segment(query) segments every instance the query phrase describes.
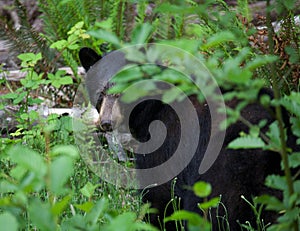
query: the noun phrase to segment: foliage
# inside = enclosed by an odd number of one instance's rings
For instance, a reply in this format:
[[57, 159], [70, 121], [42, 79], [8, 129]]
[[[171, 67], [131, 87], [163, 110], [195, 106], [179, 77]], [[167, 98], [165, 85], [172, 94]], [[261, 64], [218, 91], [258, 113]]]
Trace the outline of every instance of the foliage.
[[[18, 127], [20, 131], [15, 135], [20, 135], [23, 133], [21, 131], [27, 132], [26, 130], [32, 126], [36, 122], [38, 122], [38, 112], [34, 110], [28, 110], [32, 107], [42, 104], [42, 100], [32, 94], [34, 90], [38, 89], [44, 85], [50, 84], [55, 87], [59, 87], [64, 84], [73, 84], [72, 78], [64, 76], [66, 72], [62, 71], [57, 71], [56, 74], [48, 74], [48, 79], [42, 78], [44, 77], [44, 73], [39, 74], [34, 70], [36, 65], [42, 57], [41, 53], [36, 54], [30, 53], [26, 53], [24, 54], [20, 54], [18, 57], [21, 61], [22, 70], [21, 71], [26, 73], [25, 78], [21, 79], [21, 87], [20, 87], [14, 91], [13, 90], [9, 93], [1, 95], [1, 99], [6, 100], [11, 100], [12, 104], [18, 106], [18, 111], [15, 116], [15, 117], [19, 123]], [[1, 104], [1, 108], [5, 108], [2, 102]]]
[[[224, 9], [226, 13], [219, 14], [217, 10], [210, 11], [212, 2], [207, 1], [207, 5], [199, 6], [191, 4], [178, 4], [165, 3], [158, 5], [155, 11], [167, 15], [172, 15], [173, 23], [185, 14], [196, 13], [201, 22], [184, 27], [182, 31], [176, 31], [179, 27], [167, 25], [168, 29], [164, 28], [164, 32], [171, 28], [175, 35], [180, 34], [180, 40], [169, 41], [177, 36], [164, 36], [164, 40], [158, 42], [177, 46], [190, 52], [201, 59], [224, 89], [235, 89], [224, 94], [225, 100], [238, 99], [239, 103], [235, 109], [228, 108], [228, 115], [227, 126], [240, 120], [249, 127], [250, 134], [244, 134], [228, 146], [232, 148], [261, 148], [278, 152], [282, 155], [284, 177], [276, 177], [271, 181], [267, 180], [267, 186], [282, 190], [284, 197], [282, 202], [274, 198], [258, 199], [255, 204], [261, 203], [266, 204], [266, 208], [285, 212], [278, 220], [278, 224], [271, 225], [270, 229], [298, 230], [299, 214], [299, 199], [298, 182], [299, 168], [298, 153], [287, 147], [283, 122], [281, 114], [284, 107], [291, 113], [292, 130], [295, 135], [299, 135], [298, 127], [298, 106], [295, 101], [298, 97], [298, 93], [291, 91], [291, 98], [286, 97], [283, 103], [278, 90], [283, 89], [281, 80], [278, 80], [278, 74], [283, 70], [279, 63], [286, 62], [283, 57], [274, 52], [274, 48], [270, 45], [265, 53], [257, 52], [256, 47], [249, 47], [249, 36], [254, 35], [254, 31], [250, 26], [249, 30], [245, 30], [245, 26], [233, 12], [229, 11], [225, 4], [213, 7]], [[256, 125], [252, 125], [241, 116], [240, 112], [247, 104], [256, 100], [260, 89], [266, 85], [272, 84], [275, 94], [275, 99], [262, 98], [262, 102], [267, 108], [271, 105], [275, 107], [277, 121], [270, 126], [269, 131], [264, 134], [261, 129], [265, 126], [264, 120]], [[275, 10], [279, 12], [282, 6], [291, 14], [284, 14], [283, 22], [280, 37], [287, 31], [294, 40], [287, 39], [288, 43], [293, 43], [295, 48], [284, 46], [290, 56], [288, 62], [299, 67], [295, 62], [299, 49], [299, 40], [295, 35], [299, 34], [297, 29], [292, 30], [294, 24], [292, 8], [281, 4], [275, 5]], [[117, 75], [115, 81], [117, 83], [110, 93], [118, 93], [134, 82], [149, 76], [147, 72], [139, 67], [124, 72], [121, 76], [127, 76], [126, 81]], [[127, 46], [127, 44], [119, 40], [118, 36], [112, 35], [108, 36], [104, 31], [94, 31], [89, 33], [95, 37], [104, 39], [119, 48]], [[176, 86], [183, 89], [189, 94], [196, 92], [192, 85], [185, 81], [176, 81], [176, 73], [172, 73], [172, 83], [176, 82]], [[184, 41], [185, 33], [192, 34], [201, 40], [197, 42], [189, 40], [189, 45], [195, 42], [196, 46], [188, 46], [186, 42], [182, 45], [181, 41]], [[249, 18], [246, 1], [239, 1], [240, 11], [244, 17]], [[140, 53], [129, 57], [134, 62], [147, 60], [146, 54]], [[151, 78], [162, 79], [166, 70], [161, 70], [157, 72], [151, 70]], [[258, 76], [262, 70], [266, 70], [269, 74], [267, 82]], [[141, 90], [130, 95], [135, 98], [142, 97], [145, 93]], [[268, 33], [269, 44], [274, 44], [274, 34]], [[148, 25], [144, 24], [132, 35], [142, 34], [142, 28]], [[179, 215], [188, 219], [190, 214], [184, 212]], [[177, 97], [167, 92], [169, 98]], [[290, 157], [295, 161], [290, 167]], [[300, 79], [296, 76], [296, 83], [296, 87]], [[291, 171], [292, 167], [295, 174], [292, 178]], [[279, 205], [279, 201], [282, 205], [275, 209], [275, 204]], [[136, 41], [132, 36], [131, 45]], [[290, 89], [296, 89], [290, 83]], [[266, 24], [271, 32], [271, 25]], [[284, 76], [290, 80], [292, 76]], [[212, 16], [207, 15], [208, 10]], [[292, 71], [295, 66], [290, 67]], [[177, 79], [182, 79], [179, 75]], [[246, 227], [251, 229], [251, 225]], [[280, 182], [280, 186], [276, 185]]]
[[40, 70], [45, 71], [48, 67], [47, 63], [50, 63], [54, 56], [53, 51], [49, 47], [47, 40], [43, 35], [38, 32], [30, 25], [28, 16], [27, 11], [23, 4], [19, 0], [15, 0], [14, 8], [18, 15], [20, 22], [20, 28], [15, 28], [13, 24], [5, 18], [3, 17], [0, 18], [0, 34], [1, 40], [8, 40], [11, 47], [11, 50], [18, 54], [23, 53], [42, 53], [44, 60], [41, 65], [39, 65]]
[[54, 65], [58, 60], [60, 56], [62, 56], [67, 64], [71, 67], [72, 70], [74, 75], [77, 79], [78, 84], [80, 81], [77, 71], [78, 64], [77, 64], [76, 60], [72, 54], [72, 51], [77, 51], [80, 47], [78, 43], [82, 40], [88, 39], [89, 37], [90, 36], [85, 33], [87, 31], [83, 29], [83, 23], [82, 21], [77, 23], [67, 32], [68, 36], [67, 39], [65, 39], [59, 40], [51, 44], [50, 48], [53, 48], [58, 50], [59, 52], [55, 58], [51, 63]]
[[195, 195], [196, 195], [201, 198], [204, 198], [204, 202], [199, 204], [198, 205], [199, 209], [204, 212], [204, 217], [203, 217], [196, 213], [182, 210], [175, 211], [171, 216], [165, 218], [164, 220], [165, 222], [172, 221], [177, 221], [184, 220], [188, 221], [188, 230], [192, 230], [190, 231], [197, 230], [211, 230], [211, 226], [208, 220], [207, 221], [208, 209], [210, 208], [217, 207], [219, 203], [219, 198], [213, 198], [207, 201], [207, 197], [211, 194], [212, 189], [210, 184], [200, 181], [194, 184], [192, 189]]
[[[60, 71], [56, 71], [58, 64], [63, 63], [71, 67], [79, 84], [80, 80], [77, 74], [78, 61], [77, 54], [79, 49], [84, 46], [92, 47], [100, 53], [134, 44], [153, 42], [175, 46], [185, 50], [200, 59], [213, 75], [224, 90], [235, 89], [224, 94], [224, 100], [238, 99], [240, 103], [233, 109], [227, 108], [228, 121], [223, 128], [238, 121], [245, 123], [249, 128], [249, 133], [242, 133], [228, 148], [262, 148], [278, 152], [282, 157], [282, 168], [285, 176], [269, 176], [266, 180], [266, 186], [283, 191], [282, 200], [269, 195], [265, 195], [248, 202], [257, 217], [257, 225], [260, 230], [266, 229], [259, 217], [263, 206], [279, 213], [278, 224], [272, 224], [267, 230], [298, 230], [299, 222], [300, 186], [299, 177], [300, 153], [287, 146], [287, 138], [281, 113], [284, 108], [291, 114], [290, 122], [292, 131], [300, 143], [300, 128], [299, 61], [300, 53], [299, 28], [296, 24], [294, 12], [296, 1], [278, 1], [267, 8], [268, 12], [266, 22], [268, 45], [251, 44], [248, 38], [257, 36], [260, 31], [252, 25], [247, 0], [238, 0], [237, 11], [232, 11], [224, 1], [202, 1], [201, 5], [195, 1], [142, 1], [38, 0], [44, 23], [43, 33], [39, 33], [31, 27], [21, 1], [16, 0], [15, 5], [21, 21], [21, 28], [17, 29], [8, 22], [0, 21], [0, 36], [11, 41], [17, 51], [25, 51], [19, 57], [22, 69], [26, 74], [20, 88], [0, 97], [20, 107], [15, 116], [18, 121], [17, 130], [6, 139], [1, 139], [0, 223], [9, 230], [30, 229], [53, 230], [57, 229], [68, 230], [82, 229], [89, 230], [119, 230], [121, 226], [125, 230], [155, 230], [141, 221], [142, 214], [131, 212], [136, 210], [136, 201], [120, 196], [123, 191], [103, 182], [99, 183], [78, 159], [78, 154], [73, 145], [72, 130], [69, 117], [61, 117], [53, 114], [46, 119], [41, 119], [36, 111], [29, 108], [41, 104], [41, 100], [31, 94], [44, 85], [51, 85], [57, 88], [72, 83], [72, 79]], [[115, 80], [117, 84], [111, 89], [111, 93], [116, 93], [142, 78], [151, 78], [169, 81], [188, 94], [198, 94], [199, 90], [177, 72], [152, 66], [145, 68], [136, 67], [120, 73]], [[275, 108], [276, 120], [264, 134], [265, 120], [255, 125], [245, 121], [240, 112], [247, 104], [256, 100], [262, 87], [271, 85], [275, 93], [275, 99], [262, 98], [261, 103], [267, 107], [271, 106]], [[209, 224], [206, 219], [208, 209], [220, 202], [216, 199], [205, 201], [210, 193], [210, 185], [200, 182], [193, 187], [194, 192], [205, 200], [199, 206], [204, 213], [204, 217], [185, 211], [177, 211], [164, 221], [175, 220], [189, 220], [188, 226], [189, 230], [209, 229]], [[272, 33], [269, 11], [275, 10], [281, 23], [281, 30]], [[178, 92], [165, 92], [165, 101], [170, 102], [177, 97]], [[132, 61], [145, 60], [144, 54], [131, 54]], [[247, 229], [252, 231], [255, 224], [240, 224]], [[140, 97], [146, 92], [136, 91], [135, 97]], [[93, 182], [87, 182], [90, 177]], [[4, 108], [3, 102], [0, 108]]]
[[[18, 56], [21, 61], [22, 71], [27, 75], [20, 81], [21, 86], [14, 91], [10, 86], [11, 93], [1, 95], [1, 109], [6, 110], [5, 104], [13, 105], [19, 109], [12, 117], [18, 121], [16, 132], [8, 134], [8, 138], [1, 138], [0, 149], [0, 215], [1, 229], [8, 230], [17, 230], [21, 229], [32, 230], [38, 229], [43, 230], [78, 230], [82, 229], [89, 230], [116, 230], [120, 225], [126, 230], [157, 230], [149, 225], [141, 221], [147, 208], [141, 208], [141, 214], [132, 211], [138, 206], [138, 201], [132, 199], [124, 189], [118, 189], [104, 182], [99, 182], [99, 179], [88, 170], [79, 159], [79, 153], [74, 144], [72, 120], [69, 116], [50, 115], [46, 118], [41, 117], [37, 110], [42, 101], [34, 94], [36, 90], [44, 85], [50, 85], [57, 88], [66, 84], [72, 84], [72, 78], [65, 76], [65, 72], [60, 70], [53, 74], [38, 73], [35, 69], [42, 57], [41, 53], [36, 54], [26, 53]], [[68, 42], [62, 46], [62, 50], [65, 46], [75, 45]], [[126, 213], [118, 214], [125, 209]]]
[[[127, 212], [119, 215], [109, 207], [108, 200], [104, 197], [97, 201], [89, 200], [83, 203], [70, 203], [74, 194], [68, 184], [70, 178], [74, 173], [75, 163], [79, 156], [77, 150], [74, 146], [66, 145], [55, 146], [47, 152], [43, 158], [43, 153], [38, 153], [33, 150], [20, 145], [8, 148], [1, 156], [1, 160], [10, 164], [10, 168], [8, 173], [2, 172], [0, 184], [1, 190], [0, 208], [3, 211], [0, 215], [1, 227], [7, 230], [30, 229], [51, 230], [116, 230], [121, 227], [125, 230], [156, 230], [149, 225], [142, 223], [133, 212]], [[88, 183], [82, 189], [82, 195], [90, 199], [94, 193], [96, 187]], [[71, 208], [71, 217], [63, 215]], [[32, 222], [28, 228], [28, 219]], [[102, 223], [106, 220], [106, 224]]]

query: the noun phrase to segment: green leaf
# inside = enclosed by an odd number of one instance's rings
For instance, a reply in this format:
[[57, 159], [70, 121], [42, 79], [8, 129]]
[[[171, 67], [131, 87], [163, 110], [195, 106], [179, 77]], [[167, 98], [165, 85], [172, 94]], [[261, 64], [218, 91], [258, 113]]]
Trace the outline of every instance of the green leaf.
[[17, 93], [8, 93], [0, 96], [2, 97], [0, 98], [5, 99], [14, 99], [18, 97], [20, 95]]
[[31, 68], [32, 67], [40, 60], [42, 59], [42, 57], [41, 53], [36, 54], [32, 53], [26, 53], [18, 55], [18, 57], [21, 61], [22, 60], [21, 66], [26, 68], [29, 67]]
[[[142, 50], [132, 49], [130, 49], [126, 51], [126, 60], [130, 62], [132, 62], [138, 64], [142, 64], [142, 66], [147, 62], [148, 62], [146, 55]], [[139, 47], [143, 47], [142, 45]], [[139, 66], [138, 68], [140, 68]]]
[[160, 5], [159, 3], [157, 7], [156, 7], [154, 12], [156, 13], [159, 12], [164, 14], [168, 13], [175, 14], [181, 14], [179, 15], [186, 14], [195, 14], [199, 8], [195, 7], [186, 6], [182, 5], [178, 5], [169, 3], [162, 2]]
[[286, 0], [282, 2], [287, 9], [288, 10], [295, 10], [293, 9], [297, 6], [295, 5], [297, 1], [295, 0]]
[[10, 176], [11, 176], [20, 181], [21, 181], [21, 180], [25, 175], [27, 171], [28, 170], [23, 167], [24, 166], [17, 165], [16, 167], [12, 168], [12, 170], [10, 172]]
[[213, 47], [217, 46], [223, 43], [231, 41], [235, 41], [236, 38], [232, 32], [228, 31], [221, 31], [223, 32], [219, 32], [210, 37], [207, 42], [204, 45], [203, 44], [201, 48], [205, 50], [210, 48]]
[[77, 44], [76, 43], [76, 39], [77, 41], [78, 37], [76, 34], [70, 34], [67, 40], [68, 42], [68, 46], [71, 45]]
[[297, 136], [298, 137], [300, 137], [300, 118], [298, 117], [292, 117], [291, 116], [290, 121], [292, 125], [293, 130], [292, 128], [292, 130], [293, 134]]
[[0, 199], [0, 206], [2, 207], [7, 206], [11, 206], [11, 198], [12, 200], [11, 196], [7, 196], [7, 197], [2, 196]]
[[113, 81], [119, 84], [120, 83], [127, 83], [129, 82], [138, 80], [143, 78], [143, 74], [140, 68], [141, 67], [136, 66], [130, 67], [130, 66], [125, 69], [119, 72], [114, 76]]
[[300, 195], [300, 180], [294, 180], [293, 184], [294, 182], [294, 188], [297, 195]]
[[[266, 133], [270, 140], [268, 147], [273, 150], [280, 150], [281, 145], [280, 134], [278, 124], [278, 122], [276, 121], [269, 126], [269, 129], [267, 133]], [[286, 136], [286, 129], [285, 131], [285, 138]]]
[[202, 181], [200, 181], [196, 183], [193, 186], [193, 190], [196, 196], [197, 195], [199, 197], [203, 198], [209, 196], [211, 194], [212, 188], [210, 184]]
[[35, 121], [39, 119], [39, 113], [36, 111], [33, 110], [29, 112], [28, 115], [31, 121]]
[[9, 182], [5, 180], [1, 180], [0, 183], [0, 192], [3, 193], [16, 192], [14, 191], [18, 190], [18, 187], [10, 182]]
[[60, 70], [55, 73], [55, 74], [50, 73], [49, 72], [47, 76], [50, 81], [50, 82], [54, 87], [58, 88], [62, 85], [68, 84], [72, 84], [73, 83], [73, 79], [69, 76], [65, 76], [64, 78], [65, 72], [64, 70]]
[[78, 149], [75, 146], [71, 145], [57, 145], [52, 149], [51, 153], [51, 157], [52, 156], [64, 155], [70, 157], [75, 160], [76, 159], [80, 158], [79, 157]]
[[27, 94], [28, 93], [24, 91], [24, 92], [21, 93], [17, 96], [19, 97], [16, 97], [13, 101], [14, 104], [18, 104], [24, 99]]
[[165, 91], [162, 97], [162, 101], [167, 104], [176, 101], [174, 100], [178, 100], [179, 102], [180, 97], [182, 94], [181, 90], [180, 92], [176, 87], [174, 87], [170, 89], [166, 91]]
[[239, 137], [234, 140], [233, 141], [229, 143], [228, 148], [235, 149], [244, 149], [259, 148], [263, 148], [265, 147], [265, 143], [263, 141], [260, 137], [244, 136], [243, 137]]
[[118, 94], [123, 92], [129, 85], [130, 84], [125, 83], [127, 84], [125, 84], [118, 83], [114, 85], [110, 88], [109, 88], [107, 92], [109, 93], [107, 94]]
[[134, 102], [136, 100], [145, 96], [148, 96], [154, 93], [152, 92], [157, 90], [155, 83], [147, 81], [148, 82], [138, 82], [142, 84], [134, 84], [132, 85], [124, 91], [121, 97], [121, 101], [125, 102], [126, 103]]
[[31, 105], [38, 104], [42, 104], [40, 103], [45, 102], [41, 99], [37, 98], [29, 98], [28, 101], [29, 104]]
[[115, 218], [106, 226], [105, 226], [104, 230], [109, 231], [116, 231], [114, 230], [123, 231], [128, 231], [133, 230], [134, 222], [136, 219], [136, 214], [132, 212], [126, 212], [124, 213], [119, 215]]
[[[77, 231], [81, 230], [92, 231], [97, 231], [97, 229], [95, 228], [90, 228], [90, 226], [86, 223], [84, 219], [85, 217], [81, 215], [77, 214], [75, 214], [75, 215], [69, 218], [70, 219], [65, 219], [62, 221], [60, 229], [57, 230], [62, 231]], [[102, 231], [102, 229], [100, 230]]]
[[52, 44], [51, 44], [50, 48], [55, 48], [53, 49], [61, 50], [65, 47], [66, 47], [68, 43], [67, 40], [60, 40], [56, 42], [55, 42]]
[[100, 22], [96, 22], [95, 25], [96, 26], [105, 30], [110, 30], [112, 28], [113, 24], [112, 25], [113, 21], [112, 18], [109, 18], [105, 20], [101, 20]]
[[248, 68], [241, 68], [242, 63], [246, 61], [247, 57], [251, 56], [251, 52], [250, 48], [246, 47], [240, 50], [237, 56], [230, 58], [226, 59], [223, 65], [223, 70], [222, 75], [227, 77], [228, 79], [234, 83], [241, 84], [245, 84], [249, 82], [249, 81], [252, 77], [252, 71]]
[[[285, 229], [285, 230], [289, 230], [287, 231], [293, 230], [292, 225], [292, 221], [297, 221], [298, 223], [298, 228], [299, 226], [299, 217], [300, 211], [299, 207], [296, 207], [296, 208], [289, 210], [286, 211], [283, 215], [278, 218], [278, 222], [282, 223], [283, 224], [290, 224], [290, 225], [289, 229]], [[284, 230], [284, 229], [283, 229], [282, 229], [279, 231]]]
[[274, 62], [279, 59], [278, 58], [277, 56], [263, 55], [265, 56], [256, 56], [255, 59], [249, 62], [248, 61], [245, 68], [253, 71], [260, 67], [270, 63]]
[[51, 85], [56, 88], [60, 88], [61, 84], [60, 84], [59, 80], [55, 80], [51, 82]]
[[89, 201], [87, 202], [86, 202], [82, 204], [75, 204], [74, 206], [79, 209], [85, 212], [89, 213], [93, 207], [94, 206], [93, 202]]
[[159, 44], [163, 44], [173, 46], [182, 49], [186, 52], [190, 52], [191, 54], [195, 54], [197, 51], [200, 43], [199, 40], [186, 39], [182, 38], [178, 40], [165, 40], [159, 41]]
[[289, 56], [289, 61], [294, 64], [298, 64], [300, 61], [300, 56], [298, 52], [297, 53], [297, 48], [295, 48], [291, 46], [286, 46], [285, 49], [286, 52]]
[[210, 230], [211, 228], [211, 227], [208, 221], [204, 220], [199, 214], [193, 212], [182, 210], [180, 211], [176, 211], [170, 216], [164, 219], [164, 222], [170, 221], [174, 221], [187, 220], [188, 222], [189, 231], [190, 230]]
[[121, 46], [121, 43], [116, 35], [110, 32], [100, 29], [98, 30], [86, 32], [90, 35], [98, 39], [101, 39], [109, 43], [111, 43], [117, 47], [118, 48], [122, 47]]
[[276, 175], [270, 175], [268, 176], [267, 176], [266, 180], [266, 184], [267, 186], [272, 188], [277, 189], [284, 191], [287, 190], [287, 183], [285, 179], [285, 177]]
[[66, 5], [67, 4], [73, 1], [71, 0], [62, 0], [60, 1], [58, 6]]
[[50, 166], [50, 190], [55, 194], [61, 195], [62, 194], [66, 193], [67, 189], [64, 186], [66, 182], [67, 182], [74, 171], [74, 160], [68, 156], [59, 156], [59, 157], [52, 161], [52, 162]]
[[292, 227], [291, 229], [291, 226], [289, 222], [283, 222], [285, 223], [273, 224], [269, 227], [268, 228], [267, 230], [270, 231], [291, 231]]
[[73, 79], [69, 76], [65, 76], [67, 77], [62, 77], [60, 80], [60, 84], [63, 85], [72, 84], [73, 83]]
[[218, 197], [216, 197], [209, 200], [209, 201], [198, 204], [198, 207], [202, 210], [206, 210], [210, 208], [215, 208], [219, 205], [220, 201], [220, 198]]
[[250, 129], [249, 133], [251, 137], [259, 137], [260, 131], [260, 127], [255, 125], [254, 125], [250, 127]]
[[96, 224], [98, 219], [103, 216], [105, 212], [108, 208], [108, 200], [106, 198], [102, 198], [99, 202], [98, 200], [95, 205], [92, 209], [87, 215], [86, 217], [86, 221], [91, 224]]
[[77, 31], [83, 28], [84, 24], [84, 23], [85, 22], [81, 21], [77, 23], [68, 31], [69, 36], [70, 35], [71, 35]]
[[[244, 83], [247, 83], [252, 77], [252, 72], [246, 69], [241, 69], [231, 66], [234, 68], [232, 68], [226, 72], [226, 74], [228, 77], [228, 79], [234, 83], [240, 84]], [[229, 65], [231, 65], [230, 63]]]
[[56, 216], [61, 215], [64, 210], [66, 209], [69, 204], [69, 202], [72, 198], [72, 197], [71, 193], [70, 195], [65, 196], [63, 199], [58, 202], [57, 201], [51, 209], [52, 214], [54, 214]]
[[34, 199], [30, 202], [28, 210], [31, 221], [34, 223], [39, 230], [47, 231], [51, 231], [56, 230], [56, 225], [54, 221], [54, 217], [52, 213], [51, 212], [51, 207], [49, 203], [43, 203], [38, 199]]
[[149, 224], [142, 222], [144, 223], [140, 222], [135, 222], [133, 226], [133, 229], [131, 230], [136, 230], [151, 231], [159, 231], [158, 229], [154, 227]]
[[91, 198], [93, 195], [96, 188], [100, 186], [98, 184], [96, 185], [91, 184], [93, 183], [87, 182], [84, 187], [80, 189], [80, 192], [85, 196], [88, 198]]
[[133, 31], [131, 37], [131, 43], [134, 44], [143, 44], [147, 42], [153, 29], [153, 27], [148, 23], [144, 23], [136, 26]]
[[179, 83], [183, 83], [188, 81], [187, 78], [183, 74], [179, 72], [168, 68], [162, 72], [157, 72], [159, 73], [155, 75], [154, 74], [153, 79], [155, 79], [168, 82], [171, 83], [177, 84]]
[[293, 153], [288, 156], [289, 166], [292, 168], [296, 168], [300, 166], [300, 152], [297, 152]]
[[71, 117], [69, 116], [64, 116], [60, 118], [61, 126], [61, 130], [64, 130], [70, 133], [71, 132], [73, 132], [73, 121]]
[[17, 56], [21, 61], [31, 61], [35, 59], [35, 54], [33, 53], [23, 53], [25, 54], [21, 54]]
[[17, 220], [12, 214], [8, 212], [3, 212], [5, 213], [0, 214], [0, 231], [18, 231], [19, 225]]
[[268, 210], [281, 211], [286, 209], [283, 203], [277, 198], [273, 196], [267, 195], [261, 195], [263, 196], [255, 197], [254, 199], [255, 203], [260, 203], [266, 205], [266, 209]]
[[36, 152], [24, 146], [18, 145], [8, 150], [8, 154], [13, 162], [17, 163], [18, 164], [24, 168], [35, 173], [38, 177], [42, 178], [46, 174], [47, 168], [45, 163], [42, 157]]
[[291, 113], [298, 117], [299, 119], [300, 115], [300, 93], [298, 92], [290, 92], [292, 93], [288, 96], [284, 96], [284, 97], [285, 98], [281, 99], [280, 104], [284, 107]]
[[60, 80], [53, 80], [55, 81], [51, 81], [51, 85], [58, 89], [61, 85], [62, 84], [58, 81]]
[[80, 46], [77, 44], [71, 44], [66, 47], [71, 50], [75, 50], [79, 49]]

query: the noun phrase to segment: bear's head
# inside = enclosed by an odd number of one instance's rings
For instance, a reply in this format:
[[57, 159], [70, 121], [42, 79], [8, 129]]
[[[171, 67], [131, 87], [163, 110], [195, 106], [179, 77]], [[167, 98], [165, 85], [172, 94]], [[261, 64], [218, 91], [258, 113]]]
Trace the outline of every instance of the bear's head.
[[91, 104], [97, 109], [99, 116], [97, 124], [102, 132], [109, 132], [120, 123], [121, 119], [122, 120], [117, 101], [119, 95], [113, 94], [108, 94], [108, 90], [112, 84], [109, 80], [126, 64], [124, 54], [118, 51], [114, 51], [107, 56], [102, 57], [93, 50], [89, 48], [82, 48], [79, 53], [79, 57], [80, 61], [86, 72], [85, 82]]

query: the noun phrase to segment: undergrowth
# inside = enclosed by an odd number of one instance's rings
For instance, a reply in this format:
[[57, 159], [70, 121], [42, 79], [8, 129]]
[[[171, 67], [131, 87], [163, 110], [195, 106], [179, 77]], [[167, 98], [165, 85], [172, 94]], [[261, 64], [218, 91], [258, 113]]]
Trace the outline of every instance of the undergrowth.
[[[240, 224], [245, 230], [254, 230], [254, 225], [259, 230], [299, 230], [300, 183], [299, 178], [300, 153], [288, 148], [280, 110], [284, 107], [290, 114], [291, 129], [299, 145], [300, 129], [300, 96], [299, 92], [300, 34], [294, 15], [296, 1], [278, 1], [267, 8], [264, 31], [253, 26], [248, 1], [239, 1], [235, 11], [231, 10], [224, 1], [205, 1], [201, 4], [195, 1], [162, 2], [158, 1], [99, 1], [39, 0], [38, 2], [44, 24], [43, 31], [39, 33], [31, 27], [21, 1], [16, 0], [15, 4], [21, 23], [21, 28], [14, 28], [10, 21], [1, 20], [0, 25], [0, 37], [10, 41], [15, 52], [26, 53], [19, 56], [21, 68], [28, 73], [21, 83], [21, 87], [1, 96], [1, 110], [5, 109], [6, 102], [20, 108], [15, 116], [18, 122], [17, 130], [1, 138], [0, 155], [0, 230], [37, 230], [119, 230], [120, 226], [127, 230], [156, 230], [152, 226], [142, 221], [149, 210], [148, 205], [141, 205], [140, 198], [136, 192], [119, 188], [100, 180], [80, 161], [78, 151], [75, 147], [69, 116], [52, 115], [47, 118], [41, 118], [36, 111], [28, 109], [43, 102], [37, 97], [32, 97], [31, 92], [44, 85], [50, 85], [57, 88], [67, 84], [79, 84], [82, 79], [77, 73], [78, 63], [77, 53], [81, 47], [88, 46], [103, 54], [112, 50], [139, 43], [155, 42], [175, 46], [191, 53], [200, 59], [216, 78], [219, 84], [226, 89], [235, 87], [234, 95], [242, 101], [238, 108], [230, 113], [228, 122], [233, 123], [240, 120], [240, 109], [255, 98], [262, 87], [272, 86], [276, 97], [272, 100], [265, 99], [265, 105], [273, 105], [276, 109], [276, 121], [262, 139], [258, 136], [259, 126], [250, 125], [250, 134], [244, 134], [231, 144], [230, 148], [264, 148], [281, 153], [283, 176], [273, 175], [266, 178], [266, 186], [283, 191], [282, 201], [269, 195], [265, 195], [247, 202], [257, 217], [257, 224]], [[176, 212], [164, 221], [177, 220], [179, 231], [183, 220], [187, 220], [189, 230], [209, 230], [209, 208], [222, 205], [219, 199], [207, 204], [198, 205], [204, 210], [205, 217], [179, 209], [175, 198], [169, 204], [176, 207]], [[263, 207], [279, 213], [277, 224], [264, 224], [260, 216]], [[210, 186], [202, 182], [194, 186], [193, 191], [205, 199], [210, 193]], [[277, 13], [281, 26], [280, 31], [274, 31], [271, 25], [269, 10]], [[73, 80], [57, 70], [60, 65], [67, 65], [71, 67], [75, 76]], [[220, 230], [229, 230], [225, 218], [221, 218]], [[185, 85], [184, 89], [188, 92], [195, 92], [193, 86]], [[266, 34], [262, 41], [259, 34]], [[224, 94], [228, 99], [233, 96]]]

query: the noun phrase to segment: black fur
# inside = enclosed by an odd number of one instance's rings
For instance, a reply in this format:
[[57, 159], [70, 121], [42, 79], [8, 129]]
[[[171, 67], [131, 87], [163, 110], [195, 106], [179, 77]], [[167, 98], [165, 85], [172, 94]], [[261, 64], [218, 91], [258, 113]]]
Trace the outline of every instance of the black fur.
[[79, 58], [81, 62], [82, 65], [87, 72], [90, 68], [92, 66], [99, 60], [101, 59], [101, 56], [96, 53], [93, 49], [85, 47], [86, 48], [82, 48], [79, 52]]

